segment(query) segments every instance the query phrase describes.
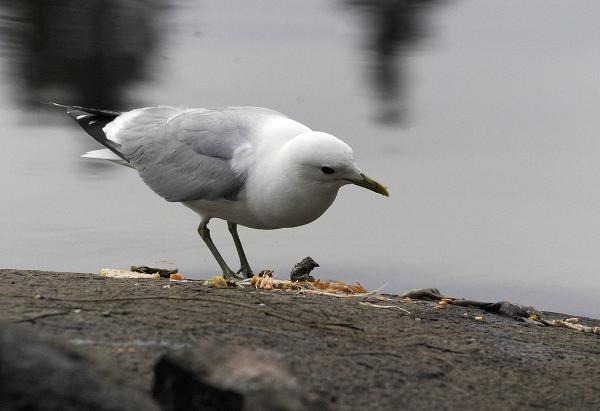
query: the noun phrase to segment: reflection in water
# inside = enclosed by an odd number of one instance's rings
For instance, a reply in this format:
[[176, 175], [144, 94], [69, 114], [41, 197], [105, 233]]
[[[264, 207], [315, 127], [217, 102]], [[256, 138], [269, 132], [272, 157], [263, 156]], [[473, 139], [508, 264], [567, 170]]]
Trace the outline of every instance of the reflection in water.
[[164, 9], [152, 1], [104, 0], [89, 0], [77, 2], [66, 0], [41, 1], [37, 0], [0, 0], [2, 11], [1, 27], [3, 52], [13, 64], [8, 74], [16, 78], [23, 90], [18, 91], [20, 102], [29, 105], [37, 102], [54, 100], [69, 104], [75, 104], [96, 107], [124, 108], [127, 87], [147, 76], [147, 63], [156, 45], [158, 18]]
[[406, 115], [406, 102], [402, 100], [405, 89], [404, 67], [402, 63], [398, 64], [398, 56], [403, 57], [411, 47], [426, 35], [427, 28], [424, 22], [424, 16], [433, 4], [441, 4], [443, 0], [347, 0], [348, 5], [361, 9], [368, 27], [369, 37], [365, 46], [372, 54], [369, 59], [372, 65], [370, 74], [373, 85], [381, 103], [378, 118], [382, 122], [391, 124], [402, 122]]

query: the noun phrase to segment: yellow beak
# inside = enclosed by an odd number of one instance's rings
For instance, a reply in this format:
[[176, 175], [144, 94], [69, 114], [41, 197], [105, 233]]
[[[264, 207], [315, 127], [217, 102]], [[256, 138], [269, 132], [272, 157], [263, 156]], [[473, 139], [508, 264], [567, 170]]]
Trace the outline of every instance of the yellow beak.
[[389, 193], [386, 187], [362, 173], [360, 173], [361, 179], [353, 180], [349, 180], [354, 184], [358, 186], [363, 187], [370, 190], [383, 195], [389, 198]]

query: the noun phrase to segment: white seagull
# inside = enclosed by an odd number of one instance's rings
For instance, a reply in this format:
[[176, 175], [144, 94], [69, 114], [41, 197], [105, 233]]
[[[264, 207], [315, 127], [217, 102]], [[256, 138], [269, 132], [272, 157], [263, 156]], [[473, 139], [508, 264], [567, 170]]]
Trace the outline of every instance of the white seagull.
[[141, 108], [126, 112], [93, 109], [51, 103], [62, 108], [89, 134], [107, 148], [88, 152], [82, 157], [112, 161], [135, 169], [146, 184], [156, 193], [168, 201], [181, 203], [201, 216], [198, 231], [222, 270], [224, 278], [229, 282], [234, 282], [240, 278], [227, 264], [211, 239], [208, 224], [212, 217], [226, 220], [240, 260], [241, 269], [236, 273], [251, 278], [252, 272], [237, 232], [237, 224], [258, 229], [272, 229], [300, 226], [314, 221], [330, 207], [341, 187], [347, 184], [354, 184], [389, 197], [387, 189], [381, 184], [366, 176], [356, 164], [351, 147], [331, 134], [316, 131], [276, 111], [258, 107], [231, 107], [207, 109], [201, 108], [186, 109], [165, 106]]

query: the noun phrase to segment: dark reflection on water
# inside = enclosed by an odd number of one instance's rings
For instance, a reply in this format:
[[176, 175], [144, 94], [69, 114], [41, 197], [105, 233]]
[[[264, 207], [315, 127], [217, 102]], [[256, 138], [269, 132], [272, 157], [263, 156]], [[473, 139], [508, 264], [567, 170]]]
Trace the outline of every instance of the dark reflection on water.
[[65, 103], [101, 107], [122, 108], [130, 104], [125, 92], [133, 83], [149, 78], [149, 62], [156, 50], [161, 14], [165, 12], [164, 1], [159, 4], [151, 1], [88, 0], [84, 1], [58, 0], [47, 1], [33, 0], [0, 0], [2, 11], [2, 45], [4, 53], [8, 58], [11, 74], [20, 81], [16, 94], [19, 103], [26, 105], [53, 100]]
[[406, 86], [405, 65], [403, 60], [409, 50], [413, 47], [428, 34], [428, 28], [425, 17], [434, 5], [444, 4], [445, 0], [348, 0], [347, 4], [353, 8], [361, 11], [368, 31], [369, 36], [364, 46], [370, 54], [368, 60], [371, 64], [370, 71], [371, 84], [380, 101], [381, 106], [378, 112], [378, 120], [384, 123], [394, 124], [403, 122], [406, 118], [407, 112], [407, 103], [404, 97]]
[[[18, 81], [15, 96], [20, 104], [28, 105], [53, 100], [73, 104], [113, 108], [127, 108], [137, 105], [126, 93], [137, 82], [151, 79], [152, 65], [163, 29], [162, 20], [171, 2], [124, 0], [91, 0], [76, 2], [69, 0], [40, 1], [36, 0], [0, 0], [1, 13], [0, 26], [2, 51], [8, 57], [10, 74]], [[446, 0], [346, 0], [343, 4], [350, 9], [359, 11], [368, 36], [363, 46], [368, 55], [370, 85], [378, 97], [377, 120], [389, 124], [403, 123], [407, 115], [406, 82], [406, 56], [428, 33], [427, 16], [432, 7], [446, 3]]]

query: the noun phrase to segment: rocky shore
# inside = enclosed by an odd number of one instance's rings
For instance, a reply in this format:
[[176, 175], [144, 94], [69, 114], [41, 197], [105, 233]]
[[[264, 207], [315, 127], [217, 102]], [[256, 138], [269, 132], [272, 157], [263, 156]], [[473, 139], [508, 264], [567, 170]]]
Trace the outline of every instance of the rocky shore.
[[[11, 270], [1, 270], [0, 315], [2, 326], [0, 337], [0, 399], [3, 409], [17, 409], [16, 400], [40, 410], [85, 409], [96, 400], [105, 410], [264, 409], [312, 410], [483, 409], [600, 409], [600, 335], [522, 321], [482, 309], [400, 297], [394, 295], [343, 298], [278, 290], [209, 288], [198, 281], [181, 282], [164, 279], [109, 279], [96, 274]], [[599, 320], [580, 318], [580, 322], [590, 327], [600, 327]], [[571, 315], [545, 312], [545, 319], [564, 319]], [[52, 408], [61, 401], [73, 401], [74, 407]]]

